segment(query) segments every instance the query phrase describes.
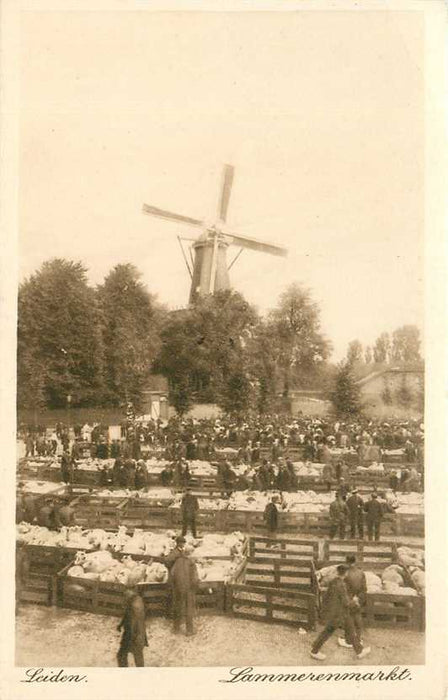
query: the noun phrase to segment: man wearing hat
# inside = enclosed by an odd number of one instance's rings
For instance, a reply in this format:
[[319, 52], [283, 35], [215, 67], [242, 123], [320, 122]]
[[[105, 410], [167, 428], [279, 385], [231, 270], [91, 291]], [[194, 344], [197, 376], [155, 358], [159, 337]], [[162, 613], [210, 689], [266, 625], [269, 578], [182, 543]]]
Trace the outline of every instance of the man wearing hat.
[[278, 507], [279, 497], [274, 495], [271, 500], [266, 506], [263, 517], [269, 534], [271, 537], [275, 537], [278, 527]]
[[186, 540], [184, 536], [177, 536], [176, 539], [176, 545], [174, 549], [165, 557], [164, 556], [163, 562], [166, 567], [170, 571], [176, 560], [182, 555], [184, 547], [186, 543]]
[[363, 539], [364, 533], [364, 500], [359, 496], [357, 488], [353, 488], [349, 497], [347, 498], [346, 503], [348, 511], [348, 516], [350, 528], [350, 535], [351, 539], [356, 539], [357, 531], [359, 539]]
[[196, 515], [199, 509], [199, 504], [197, 496], [193, 495], [190, 487], [187, 487], [181, 503], [182, 533], [184, 537], [190, 527], [193, 537], [197, 538], [196, 523]]
[[362, 644], [350, 614], [350, 609], [358, 604], [350, 598], [345, 582], [348, 570], [347, 565], [341, 564], [337, 566], [337, 577], [330, 582], [328, 590], [324, 598], [324, 603], [323, 610], [325, 623], [325, 627], [313, 643], [311, 649], [311, 658], [318, 660], [325, 660], [326, 656], [320, 650], [325, 643], [338, 628], [343, 628], [348, 638], [347, 644], [353, 648], [358, 659], [362, 659], [370, 653], [370, 648], [364, 648]]
[[136, 587], [130, 587], [125, 591], [126, 603], [125, 613], [117, 629], [119, 631], [123, 630], [119, 649], [117, 655], [117, 660], [120, 667], [128, 667], [128, 654], [132, 653], [134, 657], [136, 667], [144, 667], [144, 661], [143, 650], [148, 644], [145, 621], [145, 611], [143, 599], [138, 593]]
[[194, 634], [193, 620], [195, 615], [196, 593], [197, 584], [199, 579], [196, 564], [186, 553], [183, 546], [185, 541], [184, 538], [177, 538], [177, 547], [180, 548], [180, 553], [176, 557], [170, 569], [170, 579], [172, 598], [172, 605], [174, 625], [174, 632], [179, 632], [181, 623], [184, 619], [186, 623], [186, 633], [188, 637]]
[[366, 513], [366, 518], [368, 533], [369, 542], [375, 539], [375, 541], [379, 541], [380, 537], [380, 530], [383, 513], [383, 509], [381, 504], [378, 500], [378, 493], [372, 492], [370, 500], [366, 502], [364, 509]]

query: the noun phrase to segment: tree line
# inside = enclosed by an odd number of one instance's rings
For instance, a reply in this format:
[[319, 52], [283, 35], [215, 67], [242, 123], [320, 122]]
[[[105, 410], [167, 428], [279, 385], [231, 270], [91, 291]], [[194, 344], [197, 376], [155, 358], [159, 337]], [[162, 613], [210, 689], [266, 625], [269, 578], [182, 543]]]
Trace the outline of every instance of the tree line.
[[[329, 362], [332, 348], [321, 329], [319, 308], [308, 289], [296, 284], [287, 288], [271, 311], [263, 316], [236, 291], [223, 291], [198, 299], [195, 304], [178, 311], [170, 311], [147, 290], [137, 269], [131, 264], [117, 264], [100, 285], [93, 287], [88, 284], [86, 269], [81, 263], [62, 259], [51, 259], [20, 285], [18, 297], [17, 402], [19, 408], [62, 408], [69, 402], [75, 407], [102, 406], [121, 406], [131, 402], [139, 410], [151, 373], [167, 377], [171, 403], [182, 415], [196, 402], [215, 402], [227, 413], [241, 414], [249, 410], [265, 413], [285, 405], [292, 389], [318, 389], [332, 396], [340, 381], [342, 394], [355, 395], [353, 368], [364, 355], [359, 341], [350, 344], [347, 359], [337, 368]], [[409, 355], [409, 332], [397, 332], [388, 346], [384, 333], [375, 345], [378, 357], [378, 348], [390, 346], [397, 357], [400, 338], [407, 336], [401, 352], [406, 360]]]

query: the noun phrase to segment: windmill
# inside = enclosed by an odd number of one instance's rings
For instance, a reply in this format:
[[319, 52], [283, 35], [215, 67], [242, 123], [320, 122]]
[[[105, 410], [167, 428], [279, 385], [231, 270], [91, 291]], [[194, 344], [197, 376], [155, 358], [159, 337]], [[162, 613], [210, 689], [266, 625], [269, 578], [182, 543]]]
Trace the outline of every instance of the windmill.
[[[220, 290], [225, 290], [230, 288], [229, 276], [228, 272], [244, 250], [249, 249], [267, 253], [278, 256], [286, 257], [287, 250], [277, 245], [229, 231], [226, 224], [228, 208], [233, 181], [234, 169], [232, 165], [224, 165], [222, 186], [218, 208], [218, 221], [210, 226], [198, 219], [170, 212], [147, 204], [143, 204], [143, 213], [166, 220], [173, 221], [201, 229], [202, 233], [195, 239], [178, 236], [179, 241], [187, 268], [191, 278], [190, 303], [194, 302], [197, 297], [213, 293]], [[228, 267], [226, 258], [227, 249], [231, 244], [241, 247], [239, 251]], [[189, 264], [182, 245], [182, 240], [192, 241], [193, 255], [190, 250], [192, 269]]]

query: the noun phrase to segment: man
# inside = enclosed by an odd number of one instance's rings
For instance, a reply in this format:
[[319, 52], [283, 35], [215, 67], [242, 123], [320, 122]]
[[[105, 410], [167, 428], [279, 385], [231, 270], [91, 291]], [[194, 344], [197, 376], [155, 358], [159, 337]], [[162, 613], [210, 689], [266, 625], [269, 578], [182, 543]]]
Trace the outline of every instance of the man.
[[35, 445], [33, 437], [30, 433], [26, 439], [26, 452], [25, 457], [34, 457], [35, 451]]
[[[352, 602], [352, 605], [349, 609], [348, 613], [351, 619], [357, 637], [362, 640], [362, 616], [361, 612], [366, 603], [367, 589], [366, 577], [364, 572], [356, 564], [356, 556], [350, 553], [346, 558], [348, 569], [345, 579], [345, 584], [349, 598]], [[339, 637], [338, 642], [340, 646], [347, 648], [353, 648], [353, 644], [350, 640], [350, 632], [351, 626], [349, 625], [345, 630], [345, 637]]]
[[178, 536], [176, 539], [176, 545], [174, 549], [163, 559], [163, 563], [170, 572], [172, 567], [177, 559], [182, 555], [186, 540], [184, 536]]
[[54, 508], [54, 521], [55, 525], [58, 529], [63, 526], [69, 527], [76, 525], [75, 513], [68, 500], [62, 503]]
[[169, 464], [164, 467], [164, 468], [161, 473], [161, 482], [164, 487], [168, 486], [172, 483], [173, 479], [173, 470], [170, 464]]
[[378, 500], [378, 494], [374, 492], [371, 495], [371, 499], [365, 504], [364, 509], [366, 512], [366, 518], [369, 542], [375, 539], [375, 541], [379, 541], [380, 537], [380, 531], [383, 514], [383, 509], [381, 504]]
[[420, 483], [420, 480], [418, 472], [415, 466], [412, 466], [409, 472], [408, 486], [408, 490], [411, 492], [420, 490], [419, 489]]
[[364, 513], [364, 500], [359, 496], [357, 488], [353, 488], [351, 494], [347, 499], [346, 504], [348, 511], [348, 516], [350, 527], [350, 533], [351, 539], [356, 539], [357, 530], [359, 539], [363, 539], [364, 533], [363, 527]]
[[348, 512], [346, 506], [339, 493], [337, 493], [334, 500], [330, 505], [329, 511], [330, 519], [330, 531], [329, 535], [332, 540], [335, 536], [337, 532], [340, 539], [344, 539], [345, 535], [346, 521]]
[[73, 480], [73, 464], [72, 459], [67, 448], [65, 448], [61, 458], [61, 477], [62, 481], [69, 485]]
[[37, 524], [42, 527], [45, 527], [52, 530], [56, 529], [55, 514], [54, 503], [52, 499], [47, 498], [37, 514]]
[[137, 463], [135, 474], [135, 489], [140, 490], [146, 488], [148, 481], [148, 476], [146, 464], [144, 460], [140, 459]]
[[325, 463], [322, 472], [323, 481], [326, 485], [328, 491], [332, 490], [331, 489], [332, 484], [334, 476], [333, 465], [330, 463]]
[[229, 498], [232, 493], [236, 479], [236, 474], [232, 469], [228, 461], [225, 461], [224, 465], [223, 465], [221, 474], [224, 490]]
[[123, 467], [123, 463], [119, 455], [115, 460], [112, 469], [112, 475], [113, 485], [116, 487], [122, 486], [121, 485], [124, 480]]
[[130, 458], [125, 461], [124, 465], [125, 481], [125, 487], [130, 490], [135, 490], [135, 478], [136, 468], [135, 459]]
[[75, 441], [72, 446], [71, 454], [72, 460], [76, 460], [81, 458], [81, 452], [79, 442]]
[[270, 537], [275, 537], [278, 527], [278, 509], [276, 503], [278, 502], [276, 496], [273, 496], [270, 502], [266, 506], [264, 513], [264, 520]]
[[128, 667], [128, 653], [133, 654], [136, 667], [144, 667], [144, 662], [143, 651], [144, 647], [148, 645], [145, 622], [145, 612], [143, 599], [137, 592], [136, 587], [131, 587], [125, 591], [126, 603], [125, 613], [118, 627], [118, 631], [123, 631], [119, 649], [117, 655], [118, 666], [123, 667]]
[[394, 493], [397, 491], [399, 484], [399, 479], [396, 471], [392, 471], [389, 480], [389, 486]]
[[188, 528], [190, 528], [193, 536], [196, 540], [197, 535], [196, 526], [196, 515], [199, 509], [199, 505], [198, 498], [191, 493], [191, 488], [187, 487], [181, 503], [182, 534], [183, 537], [187, 532]]
[[343, 501], [345, 502], [347, 498], [348, 493], [350, 492], [350, 488], [346, 482], [344, 477], [341, 477], [339, 484], [338, 491], [338, 493]]
[[408, 469], [405, 468], [401, 470], [400, 488], [403, 493], [409, 492], [408, 491], [408, 484], [410, 476], [410, 473]]
[[30, 494], [25, 493], [22, 495], [22, 499], [21, 503], [23, 511], [23, 518], [25, 522], [32, 523], [34, 522], [36, 515], [36, 504], [35, 497]]
[[349, 611], [351, 607], [355, 607], [357, 603], [350, 600], [345, 583], [345, 579], [348, 569], [346, 565], [342, 564], [337, 566], [337, 577], [330, 582], [327, 593], [325, 597], [324, 606], [325, 627], [313, 643], [310, 656], [317, 660], [324, 660], [327, 656], [319, 651], [323, 645], [331, 636], [337, 628], [342, 628], [346, 630], [349, 642], [353, 647], [358, 659], [362, 659], [370, 653], [370, 648], [364, 648], [356, 631]]
[[195, 599], [196, 589], [198, 582], [198, 574], [195, 562], [182, 550], [175, 560], [170, 571], [170, 580], [172, 593], [172, 597], [174, 628], [174, 632], [179, 633], [181, 623], [184, 619], [186, 623], [186, 632], [187, 636], [192, 636], [194, 632], [193, 622], [195, 614]]
[[260, 458], [260, 451], [261, 445], [260, 447], [260, 442], [257, 441], [251, 451], [251, 464], [256, 464], [259, 462]]

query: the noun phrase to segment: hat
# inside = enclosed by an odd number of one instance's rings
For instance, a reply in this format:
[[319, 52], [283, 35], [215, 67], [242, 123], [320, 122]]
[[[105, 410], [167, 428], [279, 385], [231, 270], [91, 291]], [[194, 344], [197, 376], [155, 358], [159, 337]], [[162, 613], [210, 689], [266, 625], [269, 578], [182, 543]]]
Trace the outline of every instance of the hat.
[[176, 544], [185, 544], [186, 542], [186, 541], [185, 537], [181, 535], [181, 536], [176, 537]]

